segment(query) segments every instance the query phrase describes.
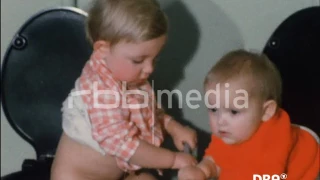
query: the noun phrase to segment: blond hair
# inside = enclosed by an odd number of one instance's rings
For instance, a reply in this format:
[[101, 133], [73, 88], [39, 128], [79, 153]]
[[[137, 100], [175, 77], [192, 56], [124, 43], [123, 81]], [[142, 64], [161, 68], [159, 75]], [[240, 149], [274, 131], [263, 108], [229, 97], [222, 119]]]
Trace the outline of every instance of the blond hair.
[[99, 40], [109, 41], [111, 44], [115, 44], [120, 41], [124, 40], [130, 42], [139, 42], [153, 39], [161, 36], [167, 33], [167, 19], [156, 0], [94, 0], [88, 12], [88, 16], [86, 25], [87, 37], [90, 41], [92, 43]]
[[248, 87], [253, 95], [257, 95], [264, 100], [275, 100], [279, 107], [281, 103], [282, 83], [281, 76], [278, 70], [274, 64], [263, 54], [255, 53], [240, 49], [229, 52], [226, 54], [210, 69], [205, 78], [204, 85], [207, 86], [214, 82], [225, 82], [228, 80], [237, 80], [240, 78], [248, 80], [251, 87]]

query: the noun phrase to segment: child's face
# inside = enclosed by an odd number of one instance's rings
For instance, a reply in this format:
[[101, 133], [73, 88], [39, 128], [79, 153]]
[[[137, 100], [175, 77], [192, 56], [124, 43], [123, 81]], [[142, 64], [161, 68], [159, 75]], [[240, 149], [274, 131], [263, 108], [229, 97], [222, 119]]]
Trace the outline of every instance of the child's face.
[[156, 58], [159, 53], [164, 45], [166, 40], [166, 36], [161, 36], [161, 37], [154, 39], [138, 43], [131, 43], [122, 41], [107, 50], [106, 62], [108, 67], [112, 73], [114, 77], [118, 80], [127, 82], [130, 85], [137, 85], [145, 83], [150, 75], [153, 71]]
[[216, 106], [214, 107], [208, 107], [209, 111], [210, 124], [211, 128], [213, 134], [219, 137], [227, 144], [237, 144], [242, 142], [250, 138], [253, 133], [257, 130], [259, 126], [262, 121], [263, 111], [263, 105], [262, 101], [254, 97], [250, 97], [250, 91], [244, 90], [245, 82], [240, 82], [232, 81], [228, 83], [219, 83], [221, 84], [213, 83], [209, 84], [206, 88], [206, 91], [211, 90], [212, 93], [208, 96], [208, 102], [210, 106]]

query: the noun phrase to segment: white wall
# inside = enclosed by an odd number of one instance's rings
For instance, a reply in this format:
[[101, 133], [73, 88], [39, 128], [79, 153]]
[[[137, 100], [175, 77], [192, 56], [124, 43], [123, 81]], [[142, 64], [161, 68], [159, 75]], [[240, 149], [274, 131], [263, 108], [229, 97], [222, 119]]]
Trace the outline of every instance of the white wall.
[[[185, 68], [183, 74], [184, 79], [179, 82], [175, 88], [184, 92], [184, 98], [188, 90], [196, 89], [202, 92], [202, 84], [205, 74], [221, 55], [227, 51], [239, 47], [256, 50], [262, 50], [266, 44], [267, 40], [278, 25], [286, 18], [293, 13], [306, 7], [319, 5], [319, 0], [306, 0], [302, 1], [298, 0], [244, 0], [240, 1], [232, 0], [202, 0], [198, 1], [188, 0], [182, 0], [198, 24], [200, 31], [199, 46], [193, 55], [192, 61], [189, 62]], [[193, 110], [185, 106], [183, 109], [184, 118], [190, 121], [200, 128], [209, 131], [207, 112], [206, 108], [202, 106], [198, 109]], [[168, 56], [174, 56], [176, 50], [171, 49]], [[165, 5], [170, 8], [170, 2]], [[191, 104], [197, 104], [197, 100]], [[184, 45], [188, 44], [187, 40]], [[182, 31], [182, 28], [177, 27]]]
[[[43, 9], [49, 8], [57, 6], [68, 5], [72, 5], [72, 1], [62, 0], [27, 0], [29, 1], [21, 0], [1, 0], [1, 65], [7, 47], [11, 40], [13, 36], [23, 23], [31, 16], [35, 13]], [[16, 171], [20, 170], [22, 163], [25, 158], [30, 158], [34, 159], [36, 155], [34, 151], [29, 144], [24, 141], [16, 134], [8, 123], [1, 108], [1, 176]]]
[[[159, 0], [165, 8], [174, 23], [171, 27], [175, 27], [177, 31], [170, 30], [176, 36], [172, 36], [168, 47], [175, 47], [166, 50], [165, 57], [171, 60], [178, 60], [185, 64], [183, 69], [170, 70], [170, 66], [164, 71], [159, 70], [158, 73], [166, 73], [159, 83], [159, 89], [166, 86], [167, 77], [178, 73], [179, 78], [172, 82], [172, 87], [183, 91], [184, 98], [188, 90], [195, 89], [202, 91], [202, 84], [203, 78], [206, 72], [216, 61], [223, 53], [234, 48], [243, 48], [261, 50], [274, 29], [287, 17], [294, 12], [303, 8], [310, 6], [319, 5], [319, 0], [237, 0], [200, 0], [196, 1], [192, 0]], [[72, 0], [1, 0], [1, 62], [7, 46], [14, 34], [18, 29], [31, 15], [44, 8], [72, 4]], [[27, 158], [35, 158], [35, 153], [32, 148], [17, 135], [8, 124], [3, 112], [1, 112], [1, 176], [16, 171], [20, 170], [23, 160]], [[202, 106], [196, 110], [189, 109], [185, 103], [182, 112], [184, 118], [199, 128], [209, 132], [206, 109]], [[88, 0], [78, 0], [79, 7], [86, 9]], [[201, 105], [199, 101], [191, 103]], [[159, 65], [166, 68], [166, 64]], [[186, 57], [189, 62], [184, 62]]]

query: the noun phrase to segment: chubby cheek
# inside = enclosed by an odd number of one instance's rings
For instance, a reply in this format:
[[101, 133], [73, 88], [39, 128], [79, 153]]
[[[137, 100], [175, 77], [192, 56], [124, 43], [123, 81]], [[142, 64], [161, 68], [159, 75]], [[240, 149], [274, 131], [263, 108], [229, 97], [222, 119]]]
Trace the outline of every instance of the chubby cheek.
[[244, 141], [248, 139], [251, 135], [253, 130], [253, 128], [250, 124], [246, 124], [242, 123], [243, 124], [238, 124], [233, 126], [232, 128], [234, 133], [234, 136], [240, 141]]
[[210, 116], [209, 125], [210, 123], [210, 128], [213, 134], [217, 134], [218, 130], [217, 131], [217, 126], [215, 122], [216, 122], [212, 116]]
[[113, 73], [116, 77], [118, 79], [122, 81], [132, 81], [136, 80], [139, 76], [139, 71], [136, 69], [132, 67], [133, 66], [125, 63], [122, 63], [115, 67]]

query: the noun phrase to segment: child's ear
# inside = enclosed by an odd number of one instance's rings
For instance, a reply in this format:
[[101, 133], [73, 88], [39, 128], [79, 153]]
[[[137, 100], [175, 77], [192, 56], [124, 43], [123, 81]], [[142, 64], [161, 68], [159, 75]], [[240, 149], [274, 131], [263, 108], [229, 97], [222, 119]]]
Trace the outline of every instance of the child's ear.
[[263, 106], [263, 112], [262, 121], [267, 121], [272, 118], [275, 114], [277, 109], [277, 103], [273, 100], [269, 100], [265, 102]]
[[101, 40], [97, 40], [99, 41], [94, 42], [93, 47], [94, 51], [100, 50], [105, 51], [109, 51], [110, 49], [110, 42], [105, 41]]

